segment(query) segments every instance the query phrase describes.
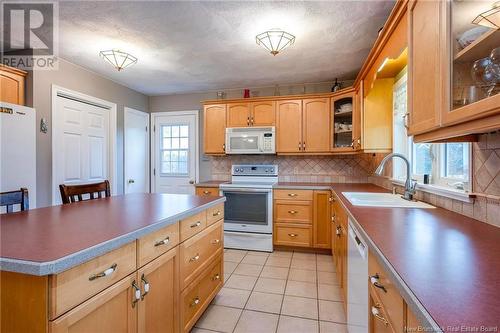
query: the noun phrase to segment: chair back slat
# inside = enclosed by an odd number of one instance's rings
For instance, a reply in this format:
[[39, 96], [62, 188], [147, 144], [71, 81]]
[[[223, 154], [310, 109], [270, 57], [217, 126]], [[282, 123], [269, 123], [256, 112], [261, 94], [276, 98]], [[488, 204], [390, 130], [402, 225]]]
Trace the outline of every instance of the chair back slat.
[[[64, 204], [77, 202], [78, 201], [91, 200], [96, 199], [95, 193], [98, 194], [97, 198], [102, 198], [102, 193], [104, 193], [104, 197], [110, 197], [110, 189], [109, 180], [104, 181], [99, 183], [86, 184], [78, 185], [65, 185], [63, 184], [59, 185], [61, 196], [62, 201]], [[90, 199], [83, 199], [83, 195], [88, 195]]]
[[28, 191], [26, 188], [22, 188], [19, 190], [0, 193], [0, 207], [6, 207], [6, 213], [10, 213], [14, 212], [14, 205], [20, 205], [20, 211], [24, 211], [29, 209], [29, 198]]

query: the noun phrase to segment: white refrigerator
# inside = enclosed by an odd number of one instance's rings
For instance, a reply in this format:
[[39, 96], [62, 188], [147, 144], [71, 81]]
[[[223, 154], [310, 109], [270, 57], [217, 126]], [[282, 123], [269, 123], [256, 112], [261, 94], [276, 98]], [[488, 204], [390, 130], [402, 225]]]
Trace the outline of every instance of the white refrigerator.
[[36, 118], [35, 109], [18, 105], [8, 103], [0, 102], [0, 192], [14, 191], [24, 187], [28, 189], [29, 199], [29, 209], [36, 208]]

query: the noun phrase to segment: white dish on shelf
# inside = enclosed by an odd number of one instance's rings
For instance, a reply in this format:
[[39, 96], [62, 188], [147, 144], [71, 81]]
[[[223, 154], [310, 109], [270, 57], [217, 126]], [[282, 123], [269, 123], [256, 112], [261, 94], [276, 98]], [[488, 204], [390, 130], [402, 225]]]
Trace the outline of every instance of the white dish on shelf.
[[457, 39], [457, 41], [459, 45], [462, 49], [466, 47], [472, 43], [478, 38], [485, 33], [490, 30], [490, 28], [481, 26], [479, 26], [468, 30], [461, 34]]

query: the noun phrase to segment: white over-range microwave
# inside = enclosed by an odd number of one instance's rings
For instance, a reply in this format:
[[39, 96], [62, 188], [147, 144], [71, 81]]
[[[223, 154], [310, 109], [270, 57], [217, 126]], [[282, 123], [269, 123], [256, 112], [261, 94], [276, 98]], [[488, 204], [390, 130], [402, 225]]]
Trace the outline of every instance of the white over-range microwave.
[[275, 127], [247, 127], [245, 128], [226, 128], [226, 136], [225, 140], [226, 150], [226, 154], [276, 154], [275, 143]]

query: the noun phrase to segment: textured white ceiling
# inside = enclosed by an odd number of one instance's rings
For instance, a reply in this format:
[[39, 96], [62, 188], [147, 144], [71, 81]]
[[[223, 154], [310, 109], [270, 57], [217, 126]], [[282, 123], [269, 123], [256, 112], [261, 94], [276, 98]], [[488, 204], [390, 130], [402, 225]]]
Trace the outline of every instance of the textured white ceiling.
[[[148, 95], [154, 95], [283, 84], [294, 84], [329, 81], [337, 77], [347, 79], [354, 78], [393, 6], [393, 1], [223, 1], [219, 2], [207, 1], [174, 2], [170, 1], [142, 2], [103, 1], [92, 2], [77, 1], [73, 2], [60, 2], [59, 52], [61, 57]], [[280, 28], [297, 36], [295, 44], [275, 57], [267, 53], [265, 49], [255, 44], [255, 35], [271, 28]], [[120, 73], [98, 56], [99, 50], [118, 48], [139, 58], [137, 64]]]

